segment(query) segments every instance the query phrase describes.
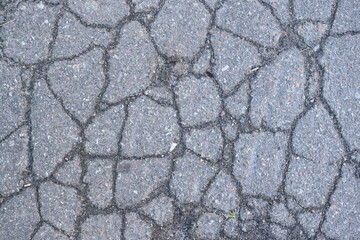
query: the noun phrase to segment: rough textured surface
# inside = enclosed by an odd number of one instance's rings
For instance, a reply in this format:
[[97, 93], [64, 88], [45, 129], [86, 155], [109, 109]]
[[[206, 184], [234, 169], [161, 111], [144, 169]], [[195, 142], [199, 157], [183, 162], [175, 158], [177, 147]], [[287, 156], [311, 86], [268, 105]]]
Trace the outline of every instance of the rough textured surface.
[[107, 31], [102, 29], [98, 29], [88, 28], [84, 26], [72, 15], [67, 13], [63, 15], [59, 22], [58, 32], [57, 35], [53, 50], [53, 58], [67, 58], [81, 53], [92, 44], [97, 45], [105, 46], [111, 41], [112, 35]]
[[19, 190], [25, 182], [24, 181], [24, 173], [26, 171], [28, 164], [27, 146], [28, 142], [27, 129], [26, 127], [22, 127], [14, 133], [7, 139], [0, 143], [0, 163], [1, 161], [0, 170], [0, 174], [1, 178], [0, 185], [0, 194], [5, 195]]
[[354, 177], [351, 173], [352, 169], [349, 165], [344, 165], [342, 173], [344, 177], [342, 179], [339, 183], [338, 187], [331, 199], [331, 205], [328, 211], [326, 221], [323, 227], [324, 232], [328, 234], [328, 236], [335, 238], [352, 239], [357, 238], [360, 234], [360, 221], [359, 216], [360, 202], [358, 201], [360, 192], [359, 190], [360, 186], [359, 179]]
[[[53, 90], [63, 101], [65, 107], [81, 121], [84, 122], [93, 114], [95, 103], [97, 97], [105, 80], [104, 81], [105, 76], [101, 67], [102, 57], [102, 51], [97, 49], [70, 61], [62, 61], [54, 63], [49, 69], [48, 73], [48, 77]], [[73, 91], [76, 89], [81, 89], [81, 91]]]
[[225, 211], [229, 211], [234, 209], [239, 206], [239, 198], [237, 195], [237, 189], [234, 181], [230, 176], [223, 172], [220, 172], [214, 181], [210, 186], [205, 196], [204, 201], [205, 205], [214, 208], [219, 209]]
[[60, 103], [53, 96], [44, 80], [41, 80], [35, 83], [33, 101], [33, 105], [31, 111], [33, 155], [34, 173], [40, 177], [48, 177], [56, 165], [62, 161], [62, 159], [71, 149], [79, 139], [78, 134], [79, 130], [75, 124], [62, 108]]
[[289, 1], [287, 0], [264, 0], [264, 2], [269, 3], [272, 8], [276, 16], [284, 23], [288, 22], [290, 17], [289, 11], [290, 13], [289, 5]]
[[81, 204], [76, 193], [76, 190], [66, 187], [61, 186], [50, 182], [46, 182], [40, 186], [39, 191], [39, 200], [42, 207], [41, 210], [41, 214], [43, 218], [53, 224], [58, 228], [66, 232], [66, 233], [71, 234], [74, 228], [76, 217], [80, 212], [81, 208]]
[[[205, 187], [210, 179], [214, 175], [214, 171], [212, 168], [199, 158], [191, 154], [185, 154], [182, 158], [178, 159], [175, 165], [175, 170], [172, 177], [170, 184], [171, 189], [181, 203], [182, 202], [187, 203], [192, 202], [196, 202], [200, 200], [202, 191], [204, 191]], [[192, 171], [199, 172], [195, 176]]]
[[308, 112], [299, 122], [295, 130], [293, 144], [294, 151], [299, 157], [292, 158], [289, 169], [286, 188], [289, 193], [301, 200], [301, 205], [305, 207], [312, 206], [317, 206], [325, 203], [327, 194], [330, 189], [337, 174], [338, 165], [341, 160], [343, 150], [339, 139], [330, 118], [328, 117], [325, 109], [321, 106], [317, 105]]
[[87, 140], [85, 146], [86, 150], [90, 153], [95, 154], [114, 154], [118, 152], [118, 145], [120, 137], [120, 131], [121, 131], [125, 115], [124, 108], [121, 104], [113, 107], [104, 113], [97, 115], [92, 122], [85, 131], [85, 136]]
[[90, 239], [96, 240], [97, 239], [120, 239], [121, 237], [122, 217], [118, 214], [115, 213], [107, 215], [98, 215], [92, 216], [83, 223], [81, 227], [82, 231], [81, 235], [81, 239], [85, 240]]
[[117, 47], [109, 52], [109, 73], [110, 83], [105, 94], [105, 100], [112, 102], [118, 101], [124, 98], [138, 93], [146, 88], [150, 83], [157, 67], [157, 54], [151, 43], [146, 29], [137, 22], [130, 22], [122, 29]]
[[286, 207], [283, 203], [278, 203], [280, 204], [274, 204], [271, 211], [270, 215], [272, 220], [273, 221], [277, 223], [282, 224], [286, 226], [290, 226], [294, 224], [295, 222], [294, 218], [293, 217], [289, 212]]
[[[180, 114], [182, 119], [182, 123], [188, 126], [200, 124], [204, 122], [213, 121], [216, 119], [220, 111], [220, 99], [215, 85], [212, 80], [213, 79], [202, 77], [204, 78], [196, 78], [192, 76], [181, 79], [181, 80], [176, 88], [177, 102], [179, 106]], [[190, 101], [193, 104], [189, 104]]]
[[143, 200], [149, 197], [150, 192], [151, 193], [163, 183], [169, 173], [170, 167], [170, 163], [168, 159], [153, 159], [149, 158], [144, 160], [122, 161], [118, 166], [118, 174], [116, 182], [116, 199], [119, 206], [125, 208], [139, 203]]
[[[359, 103], [360, 99], [360, 87], [358, 79], [360, 72], [359, 66], [360, 62], [360, 58], [356, 53], [360, 51], [359, 39], [360, 35], [359, 35], [345, 37], [340, 39], [330, 38], [326, 46], [324, 55], [321, 60], [326, 70], [325, 74], [324, 93], [342, 125], [344, 135], [352, 148], [360, 149], [360, 128], [359, 124], [355, 124], [358, 120], [360, 109]], [[343, 59], [347, 59], [346, 63]]]
[[28, 239], [30, 236], [35, 226], [40, 219], [37, 208], [36, 198], [34, 189], [27, 189], [20, 195], [16, 196], [5, 203], [3, 203], [0, 212], [0, 222], [1, 226], [0, 231], [0, 240], [11, 239]]
[[230, 34], [225, 32], [220, 32], [218, 31], [213, 34], [212, 39], [211, 39], [213, 43], [215, 56], [215, 69], [214, 67], [215, 74], [224, 92], [227, 93], [231, 90], [244, 78], [246, 74], [249, 74], [252, 69], [261, 62], [259, 56], [258, 51], [255, 46], [244, 40], [235, 37]]
[[172, 0], [166, 1], [166, 2], [153, 25], [151, 30], [154, 37], [155, 41], [159, 47], [160, 51], [170, 56], [186, 57], [190, 57], [199, 50], [199, 48], [204, 42], [206, 35], [210, 16], [203, 5], [194, 0], [186, 0], [182, 1]]
[[248, 82], [244, 82], [235, 93], [229, 96], [225, 99], [225, 106], [226, 108], [234, 117], [239, 118], [245, 115], [246, 112], [248, 108], [249, 92]]
[[49, 44], [52, 40], [52, 30], [57, 12], [58, 12], [56, 8], [45, 6], [42, 2], [35, 4], [27, 3], [23, 3], [18, 6], [13, 13], [8, 15], [8, 24], [2, 26], [1, 31], [2, 39], [4, 39], [3, 45], [5, 46], [4, 53], [9, 57], [17, 61], [20, 61], [26, 63], [35, 63], [43, 60], [47, 57]]
[[171, 198], [164, 196], [160, 196], [152, 201], [146, 206], [143, 209], [144, 213], [148, 215], [153, 219], [155, 220], [157, 224], [162, 225], [163, 225], [172, 221], [174, 216], [174, 207]]
[[125, 156], [134, 156], [139, 157], [149, 155], [156, 155], [163, 154], [170, 150], [172, 143], [178, 142], [178, 133], [179, 129], [177, 124], [176, 113], [171, 107], [160, 107], [153, 101], [147, 98], [143, 97], [136, 100], [129, 108], [129, 114], [127, 123], [123, 134], [123, 138], [121, 143], [122, 151]]
[[216, 214], [208, 213], [206, 213], [201, 216], [197, 222], [196, 230], [195, 231], [197, 236], [203, 239], [218, 239], [219, 237], [219, 233], [221, 228], [222, 222], [222, 218]]
[[258, 41], [261, 45], [271, 46], [277, 43], [278, 38], [281, 33], [279, 26], [271, 14], [270, 10], [266, 8], [257, 1], [245, 1], [229, 0], [224, 3], [223, 7], [219, 10], [217, 15], [216, 22], [220, 26], [230, 30], [239, 35], [243, 37], [248, 38], [254, 41]]
[[114, 25], [120, 20], [127, 15], [129, 11], [129, 7], [126, 2], [126, 0], [104, 0], [100, 1], [94, 0], [87, 1], [75, 0], [70, 0], [68, 4], [70, 9], [80, 16], [82, 20], [90, 24], [97, 24]]
[[[282, 179], [282, 174], [285, 163], [285, 159], [286, 135], [279, 133], [274, 134], [268, 133], [260, 133], [256, 134], [254, 133], [250, 135], [248, 134], [241, 135], [235, 146], [236, 156], [234, 167], [234, 174], [238, 180], [242, 183], [243, 190], [245, 193], [252, 194], [275, 195]], [[254, 184], [255, 181], [258, 184]]]
[[327, 0], [295, 0], [294, 3], [295, 16], [299, 19], [304, 19], [323, 20], [323, 21], [327, 20], [330, 16], [332, 4], [335, 1]]
[[1, 126], [0, 131], [0, 139], [2, 139], [12, 131], [14, 131], [20, 124], [24, 120], [26, 108], [26, 100], [23, 94], [21, 77], [19, 68], [12, 67], [4, 62], [0, 61], [0, 81], [1, 86], [0, 91], [0, 122]]
[[151, 238], [151, 226], [141, 219], [140, 220], [139, 215], [138, 215], [134, 213], [130, 213], [126, 215], [126, 227], [124, 235], [126, 239], [131, 240], [150, 240]]
[[211, 240], [360, 240], [359, 186], [360, 172], [360, 120], [359, 1], [350, 0], [75, 0], [1, 0], [0, 5], [0, 240], [25, 239], [47, 240], [94, 239]]
[[43, 224], [37, 232], [33, 238], [35, 240], [49, 240], [53, 239], [60, 240], [68, 240], [71, 239], [67, 237], [67, 236], [56, 230], [54, 228], [47, 224]]
[[252, 94], [253, 98], [251, 104], [251, 118], [254, 125], [259, 126], [263, 123], [272, 128], [280, 127], [281, 128], [289, 128], [294, 118], [301, 112], [304, 99], [304, 88], [305, 83], [304, 60], [299, 51], [294, 49], [293, 49], [279, 55], [276, 59], [274, 63], [261, 69], [252, 85], [253, 90]]
[[55, 178], [60, 181], [67, 184], [78, 185], [80, 180], [81, 174], [81, 169], [79, 156], [75, 156], [73, 160], [64, 163], [58, 170], [54, 175]]
[[138, 12], [144, 11], [148, 11], [152, 9], [157, 7], [160, 1], [161, 0], [135, 0], [131, 1], [135, 4], [135, 11]]
[[84, 182], [88, 184], [89, 191], [88, 196], [91, 202], [97, 206], [103, 208], [110, 204], [110, 201], [112, 197], [112, 171], [113, 163], [108, 160], [94, 160], [89, 162], [88, 167], [88, 171], [84, 178]]
[[315, 50], [317, 47], [327, 28], [327, 25], [320, 23], [315, 24], [315, 23], [306, 22], [305, 24], [299, 25], [298, 30], [297, 30], [300, 36], [304, 38], [304, 43], [311, 47]]
[[196, 153], [200, 155], [201, 158], [209, 159], [211, 161], [218, 161], [221, 156], [223, 145], [223, 141], [220, 129], [214, 128], [209, 128], [207, 129], [202, 129], [200, 130], [196, 129], [192, 130], [186, 138], [186, 143], [187, 147]]
[[357, 21], [360, 17], [360, 2], [356, 1], [348, 0], [344, 0], [339, 2], [339, 6], [337, 10], [336, 16], [334, 21], [332, 30], [331, 31], [335, 33], [341, 33], [349, 31], [358, 31], [360, 30], [360, 26], [359, 21]]

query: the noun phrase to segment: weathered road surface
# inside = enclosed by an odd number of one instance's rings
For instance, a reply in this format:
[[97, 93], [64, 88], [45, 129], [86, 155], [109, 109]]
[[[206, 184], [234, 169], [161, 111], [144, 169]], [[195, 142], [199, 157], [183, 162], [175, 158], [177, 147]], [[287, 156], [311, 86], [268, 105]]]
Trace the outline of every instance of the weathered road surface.
[[156, 239], [160, 240], [201, 239], [318, 239], [359, 240], [360, 234], [360, 0], [77, 0], [46, 0], [40, 1], [0, 0], [0, 240], [105, 239]]

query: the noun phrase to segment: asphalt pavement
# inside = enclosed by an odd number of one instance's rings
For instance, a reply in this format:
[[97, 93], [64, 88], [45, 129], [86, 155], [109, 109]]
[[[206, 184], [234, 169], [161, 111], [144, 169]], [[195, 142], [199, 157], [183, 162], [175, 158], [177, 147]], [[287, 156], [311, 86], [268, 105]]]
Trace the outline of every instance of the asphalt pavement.
[[122, 240], [224, 240], [228, 239], [241, 240], [360, 240], [360, 1], [356, 0], [41, 0], [0, 0], [0, 240], [67, 240], [71, 239]]

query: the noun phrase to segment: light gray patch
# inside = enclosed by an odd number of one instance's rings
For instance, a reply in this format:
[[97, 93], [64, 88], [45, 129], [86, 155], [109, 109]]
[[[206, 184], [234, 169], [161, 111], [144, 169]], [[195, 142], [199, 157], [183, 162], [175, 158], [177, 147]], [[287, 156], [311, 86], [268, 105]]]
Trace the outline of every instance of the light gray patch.
[[231, 176], [223, 172], [220, 172], [213, 183], [210, 186], [204, 198], [204, 202], [205, 206], [215, 208], [224, 211], [230, 211], [240, 207], [240, 199], [237, 193], [237, 187]]
[[80, 239], [86, 240], [111, 239], [115, 240], [117, 239], [121, 239], [122, 218], [119, 214], [114, 213], [107, 215], [99, 215], [91, 216], [82, 224], [81, 229]]
[[359, 119], [360, 113], [360, 86], [359, 82], [360, 68], [360, 58], [358, 52], [360, 52], [360, 46], [359, 42], [360, 34], [352, 36], [347, 36], [340, 38], [329, 38], [324, 49], [324, 54], [321, 60], [323, 66], [325, 70], [324, 83], [324, 97], [328, 100], [340, 123], [342, 128], [342, 131], [351, 148], [355, 148], [360, 149], [360, 123]]
[[199, 218], [196, 224], [196, 228], [195, 231], [196, 235], [202, 239], [219, 239], [220, 236], [220, 232], [223, 221], [222, 217], [216, 214], [212, 213], [205, 213]]
[[101, 90], [102, 86], [105, 82], [105, 76], [101, 67], [102, 61], [102, 50], [96, 49], [73, 60], [68, 60], [56, 62], [49, 66], [48, 76], [51, 86], [55, 93], [61, 97], [66, 108], [80, 120], [80, 121], [85, 122], [88, 118], [94, 114], [95, 101]]
[[9, 22], [0, 28], [3, 41], [4, 51], [7, 56], [13, 58], [17, 61], [23, 62], [27, 64], [32, 64], [46, 59], [48, 52], [48, 46], [51, 41], [53, 26], [58, 9], [54, 7], [43, 6], [42, 8], [37, 7], [40, 3], [35, 4], [29, 2], [20, 4], [12, 14], [8, 16]]
[[[170, 168], [170, 163], [169, 159], [163, 158], [164, 159], [156, 158], [150, 158], [143, 160], [125, 160], [118, 164], [118, 174], [116, 182], [116, 192], [115, 197], [118, 205], [122, 208], [130, 207], [139, 203], [145, 199], [156, 189], [162, 184], [164, 183], [169, 174]], [[125, 171], [122, 169], [128, 169]]]
[[215, 63], [214, 72], [225, 94], [234, 88], [255, 66], [260, 64], [261, 62], [260, 56], [257, 49], [254, 46], [240, 38], [236, 38], [225, 32], [216, 31], [212, 36], [212, 40], [214, 48], [215, 58]]
[[281, 34], [281, 30], [275, 18], [271, 14], [270, 10], [261, 5], [258, 1], [244, 1], [230, 0], [225, 2], [221, 9], [217, 13], [216, 23], [222, 27], [226, 28], [244, 37], [249, 38], [262, 44], [268, 46], [273, 46], [277, 44], [277, 40]]
[[125, 239], [130, 240], [150, 240], [151, 238], [152, 231], [152, 227], [144, 221], [140, 219], [138, 214], [134, 213], [130, 213], [126, 215], [126, 221], [125, 234], [124, 232]]
[[333, 24], [332, 29], [331, 31], [335, 33], [341, 33], [349, 31], [359, 31], [360, 29], [360, 21], [358, 21], [360, 18], [360, 2], [358, 1], [346, 0], [342, 0], [341, 2], [340, 0]]
[[175, 93], [177, 96], [177, 100], [179, 108], [181, 119], [183, 124], [187, 126], [195, 125], [216, 120], [220, 112], [221, 106], [220, 98], [215, 85], [210, 78], [204, 77], [198, 79], [193, 76], [182, 78], [176, 88]]
[[[176, 196], [179, 201], [183, 203], [192, 203], [200, 201], [201, 196], [204, 189], [210, 179], [214, 176], [215, 170], [209, 165], [194, 155], [186, 153], [183, 157], [177, 159], [175, 163], [175, 168], [170, 182], [170, 186], [171, 190]], [[195, 171], [198, 174], [194, 174]]]
[[112, 190], [113, 176], [112, 172], [113, 162], [109, 160], [100, 159], [98, 160], [89, 160], [88, 165], [87, 172], [84, 178], [84, 182], [88, 184], [88, 196], [91, 202], [99, 208], [103, 208], [107, 207], [110, 203], [112, 196]]
[[26, 108], [26, 100], [23, 94], [21, 78], [20, 73], [20, 69], [10, 66], [4, 62], [0, 61], [0, 119], [0, 140], [10, 133], [12, 131], [24, 120]]
[[186, 146], [193, 151], [198, 154], [203, 158], [209, 159], [210, 161], [214, 162], [218, 161], [221, 157], [222, 150], [224, 141], [222, 137], [220, 129], [213, 127], [215, 128], [195, 129], [191, 130], [190, 133], [186, 137]]
[[135, 4], [135, 12], [148, 11], [152, 9], [157, 8], [160, 2], [160, 0], [135, 0], [131, 1]]
[[78, 54], [85, 50], [90, 44], [94, 44], [99, 45], [106, 47], [112, 39], [112, 34], [104, 29], [97, 29], [83, 26], [74, 16], [66, 12], [59, 22], [58, 33], [56, 39], [53, 49], [53, 58], [59, 58], [70, 57]]
[[149, 216], [156, 221], [156, 223], [162, 226], [173, 221], [174, 215], [174, 207], [172, 201], [172, 199], [166, 196], [161, 195], [161, 196], [153, 200], [147, 205], [143, 208], [143, 211]]
[[158, 155], [167, 153], [170, 149], [172, 143], [177, 143], [178, 141], [179, 127], [177, 123], [176, 113], [172, 107], [163, 107], [146, 97], [140, 97], [133, 102], [129, 107], [129, 116], [126, 123], [121, 144], [122, 154], [129, 157], [133, 156], [140, 157], [148, 155]]
[[248, 106], [248, 93], [249, 89], [248, 84], [247, 82], [244, 82], [236, 92], [232, 95], [226, 98], [224, 102], [225, 102], [225, 107], [230, 113], [230, 114], [239, 119], [240, 117], [244, 116], [247, 110]]
[[113, 26], [120, 20], [129, 14], [129, 7], [126, 2], [126, 0], [100, 0], [102, 1], [94, 0], [83, 1], [81, 0], [69, 0], [68, 3], [70, 9], [77, 13], [82, 19], [88, 23], [93, 24], [104, 24], [108, 25]]
[[52, 227], [49, 225], [45, 223], [43, 223], [43, 225], [39, 228], [37, 232], [34, 236], [33, 239], [36, 240], [71, 240], [67, 236], [58, 231], [57, 231]]
[[38, 213], [36, 201], [36, 195], [35, 190], [33, 188], [24, 190], [21, 194], [15, 196], [11, 199], [1, 205], [0, 212], [0, 240], [17, 239], [30, 239], [30, 236], [34, 229], [36, 225], [40, 220], [40, 217]]
[[343, 152], [342, 146], [330, 117], [324, 108], [320, 105], [315, 105], [315, 107], [307, 113], [304, 117], [300, 119], [294, 131], [293, 140], [293, 150], [302, 157], [293, 157], [290, 163], [289, 170], [287, 174], [286, 192], [293, 195], [299, 200], [301, 205], [305, 207], [322, 205], [326, 202], [326, 198], [329, 191], [337, 174], [338, 164], [340, 164]]
[[169, 56], [185, 57], [190, 58], [198, 51], [202, 44], [204, 44], [210, 19], [210, 15], [202, 4], [195, 0], [186, 0], [180, 1], [174, 0], [170, 0], [165, 2], [165, 3], [152, 26], [151, 31], [156, 43], [161, 51]]
[[333, 1], [329, 0], [294, 0], [294, 9], [295, 15], [297, 19], [305, 19], [320, 20], [325, 21], [330, 17]]
[[0, 179], [0, 192], [3, 196], [17, 191], [21, 188], [26, 184], [24, 177], [24, 173], [27, 173], [28, 159], [28, 136], [27, 134], [28, 128], [24, 126], [19, 129], [15, 132], [8, 138], [0, 143]]
[[342, 171], [342, 176], [336, 189], [334, 193], [331, 198], [330, 207], [327, 212], [326, 219], [324, 224], [322, 228], [323, 232], [328, 236], [332, 238], [344, 239], [346, 240], [357, 239], [360, 235], [360, 189], [360, 183], [359, 179], [354, 177], [352, 165], [344, 164]]
[[294, 48], [279, 55], [274, 62], [260, 69], [256, 78], [252, 83], [252, 94], [253, 98], [251, 104], [251, 110], [250, 115], [252, 122], [255, 126], [259, 127], [263, 121], [266, 122], [267, 126], [274, 128], [278, 127], [283, 128], [290, 128], [291, 125], [296, 116], [302, 111], [304, 99], [304, 86], [306, 81], [304, 67], [304, 60], [300, 52]]
[[103, 99], [112, 102], [120, 101], [122, 99], [139, 93], [149, 86], [157, 68], [158, 61], [158, 57], [145, 28], [138, 22], [130, 22], [122, 28], [118, 45], [115, 49], [109, 52], [110, 57], [109, 62], [109, 74], [110, 82]]
[[[282, 179], [282, 173], [285, 166], [285, 152], [287, 143], [287, 136], [282, 133], [278, 133], [274, 134], [270, 133], [259, 133], [255, 132], [251, 134], [241, 134], [235, 146], [236, 157], [234, 168], [234, 176], [242, 183], [243, 191], [249, 194], [262, 194], [268, 196], [273, 196], [277, 194], [278, 187], [280, 186]], [[254, 184], [255, 181], [258, 184]]]
[[48, 177], [56, 165], [61, 162], [66, 153], [68, 153], [79, 140], [78, 135], [79, 131], [75, 123], [71, 121], [70, 117], [64, 112], [59, 102], [54, 97], [47, 87], [45, 81], [40, 80], [35, 83], [31, 114], [32, 127], [33, 153], [34, 160], [33, 167], [35, 173], [39, 178]]
[[69, 234], [73, 233], [75, 225], [75, 221], [77, 216], [81, 210], [81, 203], [77, 195], [76, 190], [58, 185], [51, 182], [46, 182], [40, 185], [39, 192], [41, 207], [41, 214], [43, 218], [53, 224], [58, 228], [63, 230]]
[[91, 123], [85, 131], [86, 140], [85, 145], [86, 151], [92, 154], [114, 154], [118, 152], [118, 144], [121, 130], [125, 116], [124, 108], [122, 104], [111, 108], [105, 112], [95, 118], [92, 124]]
[[60, 168], [58, 170], [54, 175], [55, 178], [63, 183], [67, 184], [78, 185], [80, 181], [81, 173], [80, 159], [79, 156], [75, 156], [71, 161], [65, 162], [65, 164]]

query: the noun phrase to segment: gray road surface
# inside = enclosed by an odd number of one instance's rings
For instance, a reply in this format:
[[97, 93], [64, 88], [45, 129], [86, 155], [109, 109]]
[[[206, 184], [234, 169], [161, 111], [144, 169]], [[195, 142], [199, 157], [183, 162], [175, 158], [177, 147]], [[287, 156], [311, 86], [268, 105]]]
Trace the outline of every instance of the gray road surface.
[[360, 1], [354, 0], [47, 0], [40, 1], [0, 0], [0, 240], [105, 239], [147, 240], [223, 239], [280, 240], [314, 239], [323, 240], [360, 240]]

